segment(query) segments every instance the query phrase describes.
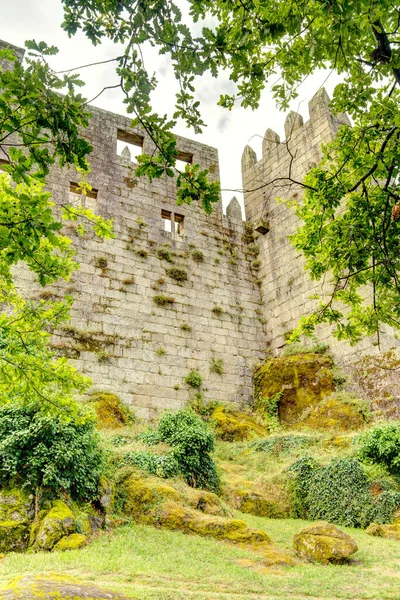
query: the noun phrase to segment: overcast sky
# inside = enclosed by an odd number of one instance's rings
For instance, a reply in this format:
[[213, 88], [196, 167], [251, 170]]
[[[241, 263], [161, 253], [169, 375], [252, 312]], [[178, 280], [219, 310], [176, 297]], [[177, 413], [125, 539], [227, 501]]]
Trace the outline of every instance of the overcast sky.
[[[203, 119], [208, 125], [201, 135], [196, 135], [182, 124], [177, 125], [175, 132], [218, 148], [220, 162], [222, 194], [225, 206], [234, 194], [242, 202], [240, 193], [225, 190], [241, 188], [241, 155], [246, 144], [251, 144], [260, 159], [262, 137], [267, 128], [274, 129], [284, 139], [283, 127], [285, 115], [276, 109], [270, 90], [263, 92], [259, 110], [255, 111], [238, 107], [229, 112], [216, 105], [220, 94], [233, 91], [227, 76], [216, 80], [205, 75], [198, 86], [198, 98], [201, 102]], [[108, 41], [99, 46], [94, 48], [82, 33], [70, 39], [60, 27], [63, 14], [60, 0], [8, 0], [1, 3], [0, 39], [21, 47], [27, 39], [42, 40], [59, 48], [59, 54], [50, 61], [55, 70], [62, 70], [93, 62], [97, 62], [118, 56], [120, 48]], [[165, 57], [160, 59], [150, 52], [145, 57], [146, 69], [159, 71], [159, 89], [154, 100], [155, 108], [161, 112], [173, 113], [173, 102], [176, 89], [174, 80]], [[88, 99], [94, 98], [103, 87], [117, 82], [113, 63], [82, 70], [81, 74], [86, 83], [81, 93]], [[299, 95], [291, 107], [308, 119], [307, 102], [323, 83], [331, 96], [337, 78], [331, 75], [326, 82], [327, 73], [320, 73], [309, 78], [299, 87]], [[108, 90], [92, 103], [97, 106], [121, 114], [126, 114], [122, 96], [119, 90]]]

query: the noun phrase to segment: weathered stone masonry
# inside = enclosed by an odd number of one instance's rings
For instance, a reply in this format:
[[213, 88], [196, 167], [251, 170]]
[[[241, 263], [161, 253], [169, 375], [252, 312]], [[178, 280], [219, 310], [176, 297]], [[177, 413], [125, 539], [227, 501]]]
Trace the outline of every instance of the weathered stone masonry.
[[[286, 141], [281, 143], [275, 131], [267, 130], [263, 144], [263, 156], [259, 161], [250, 146], [244, 150], [242, 164], [247, 222], [243, 223], [240, 207], [236, 199], [232, 200], [224, 217], [220, 201], [208, 217], [198, 204], [177, 206], [175, 180], [167, 177], [149, 183], [146, 178], [135, 178], [135, 154], [153, 151], [152, 141], [139, 129], [130, 129], [131, 119], [91, 107], [92, 118], [85, 134], [94, 148], [90, 156], [92, 193], [87, 196], [77, 193], [77, 173], [72, 169], [53, 169], [47, 184], [57, 205], [83, 203], [104, 217], [113, 219], [115, 239], [102, 240], [90, 233], [80, 238], [73, 223], [66, 226], [66, 233], [72, 238], [80, 268], [68, 283], [62, 282], [49, 289], [41, 290], [24, 269], [19, 271], [19, 280], [26, 293], [36, 298], [56, 297], [66, 292], [74, 297], [71, 321], [52, 341], [56, 353], [70, 358], [80, 370], [93, 378], [93, 390], [108, 390], [116, 393], [142, 417], [151, 417], [164, 408], [178, 409], [198, 392], [184, 381], [190, 370], [195, 369], [203, 377], [202, 392], [206, 398], [245, 403], [251, 399], [253, 366], [264, 358], [267, 348], [276, 355], [285, 344], [285, 336], [314, 305], [309, 296], [320, 289], [304, 272], [302, 258], [297, 256], [287, 237], [298, 224], [292, 209], [277, 201], [277, 197], [300, 197], [302, 189], [287, 180], [288, 174], [297, 182], [321, 157], [321, 145], [332, 139], [341, 123], [348, 123], [345, 116], [333, 117], [328, 108], [329, 99], [323, 89], [310, 102], [310, 120], [305, 124], [298, 113], [289, 113], [285, 126]], [[218, 150], [178, 136], [177, 143], [181, 161], [197, 163], [209, 170], [211, 178], [219, 180]], [[319, 339], [328, 341], [337, 359], [351, 363], [361, 350], [370, 353], [378, 351], [374, 339], [367, 340], [357, 351], [332, 339], [327, 328], [319, 330]], [[388, 348], [395, 342], [390, 333], [382, 338]], [[390, 383], [390, 397], [400, 394]], [[20, 59], [24, 51], [17, 49]]]

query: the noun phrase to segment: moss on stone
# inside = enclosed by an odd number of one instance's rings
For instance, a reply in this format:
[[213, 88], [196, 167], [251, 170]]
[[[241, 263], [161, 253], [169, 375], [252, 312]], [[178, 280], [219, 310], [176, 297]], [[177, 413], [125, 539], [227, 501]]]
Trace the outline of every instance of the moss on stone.
[[46, 599], [93, 600], [127, 600], [118, 593], [107, 590], [101, 589], [94, 585], [81, 582], [75, 578], [53, 574], [49, 575], [29, 575], [16, 578], [7, 583], [0, 586], [0, 598], [10, 600], [42, 600]]
[[249, 544], [262, 542], [270, 544], [270, 539], [268, 535], [265, 531], [248, 528], [244, 521], [237, 519], [228, 519], [221, 517], [201, 514], [194, 510], [180, 505], [175, 502], [166, 502], [160, 508], [157, 520], [160, 525], [168, 529], [177, 530], [187, 533], [193, 533], [198, 535], [236, 543]]
[[41, 521], [39, 521], [39, 527], [35, 522], [32, 529], [35, 529], [35, 536], [31, 535], [34, 549], [51, 550], [58, 541], [64, 536], [74, 532], [76, 524], [74, 514], [70, 508], [61, 500], [57, 500], [53, 502], [51, 510], [47, 512]]
[[343, 402], [333, 396], [327, 398], [317, 405], [312, 407], [301, 416], [299, 421], [293, 426], [296, 428], [305, 428], [319, 430], [330, 430], [334, 429], [345, 430], [357, 430], [365, 426], [366, 422], [365, 418], [360, 409], [357, 405]]
[[126, 409], [117, 395], [111, 393], [99, 392], [91, 395], [90, 400], [93, 404], [98, 418], [98, 426], [101, 428], [118, 428], [127, 425], [129, 421], [129, 416]]
[[400, 541], [400, 523], [388, 524], [379, 524], [373, 523], [366, 529], [366, 533], [373, 536], [381, 537], [398, 541]]
[[88, 544], [88, 540], [87, 536], [79, 533], [74, 533], [67, 536], [62, 537], [55, 545], [52, 551], [59, 551], [74, 550], [82, 548]]
[[267, 518], [288, 518], [290, 514], [290, 505], [287, 490], [281, 490], [282, 494], [275, 496], [272, 494], [266, 494], [254, 491], [244, 490], [238, 489], [232, 495], [232, 500], [236, 508], [237, 508], [244, 513]]
[[132, 517], [138, 522], [147, 522], [152, 520], [152, 510], [166, 500], [174, 500], [179, 501], [179, 494], [174, 488], [165, 483], [159, 481], [155, 478], [142, 476], [137, 472], [133, 472], [120, 483], [118, 487], [119, 496], [123, 498], [123, 512]]
[[25, 550], [28, 544], [29, 536], [29, 529], [26, 521], [20, 521], [9, 520], [5, 521], [0, 521], [0, 551], [3, 553], [13, 551], [21, 551]]
[[358, 550], [356, 543], [351, 537], [336, 526], [325, 521], [319, 521], [308, 526], [294, 535], [293, 546], [298, 556], [312, 562], [319, 562], [325, 564], [330, 562], [335, 563], [340, 563], [345, 561], [354, 553]]
[[246, 414], [241, 412], [228, 410], [226, 407], [220, 405], [215, 408], [210, 418], [215, 422], [215, 431], [218, 438], [228, 442], [241, 441], [258, 436], [264, 436], [267, 434], [266, 429], [256, 422], [253, 418]]
[[17, 488], [13, 488], [7, 489], [5, 488], [0, 491], [0, 521], [27, 521], [31, 519], [33, 515], [33, 496]]
[[281, 394], [279, 402], [279, 418], [282, 423], [291, 425], [297, 422], [306, 409], [317, 405], [328, 395], [334, 391], [333, 373], [332, 369], [333, 365], [329, 357], [316, 354], [300, 354], [290, 356], [270, 359], [256, 372], [254, 380], [256, 404], [258, 409], [262, 408], [263, 398], [274, 398], [277, 394]]

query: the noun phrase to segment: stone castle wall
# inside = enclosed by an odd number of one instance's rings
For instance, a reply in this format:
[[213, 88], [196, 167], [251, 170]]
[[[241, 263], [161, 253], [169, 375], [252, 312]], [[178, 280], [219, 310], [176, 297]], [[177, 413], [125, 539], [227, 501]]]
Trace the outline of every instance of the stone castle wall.
[[[309, 298], [314, 294], [327, 295], [330, 289], [328, 283], [323, 287], [319, 282], [312, 281], [304, 269], [304, 260], [290, 243], [289, 237], [296, 229], [299, 224], [293, 208], [278, 200], [299, 200], [302, 195], [302, 187], [294, 182], [300, 182], [309, 169], [316, 165], [322, 157], [321, 146], [331, 141], [342, 124], [351, 125], [346, 115], [334, 116], [329, 109], [329, 98], [325, 90], [321, 89], [309, 103], [310, 118], [305, 124], [300, 114], [293, 112], [288, 114], [285, 124], [285, 140], [281, 142], [277, 133], [268, 128], [263, 139], [262, 156], [258, 161], [253, 149], [247, 145], [242, 156], [243, 185], [245, 192], [246, 217], [256, 227], [264, 222], [268, 224], [268, 232], [258, 235], [257, 242], [260, 248], [260, 276], [264, 315], [266, 322], [268, 347], [276, 354], [285, 346], [287, 335], [293, 330], [301, 316], [309, 314], [316, 306], [317, 300]], [[317, 332], [318, 340], [327, 342], [336, 359], [344, 363], [358, 356], [360, 352], [373, 353], [391, 348], [396, 342], [391, 332], [382, 332], [379, 349], [374, 335], [357, 345], [357, 350], [345, 342], [339, 342], [332, 336], [329, 326], [322, 326]]]
[[[243, 223], [240, 207], [236, 199], [232, 200], [224, 216], [220, 201], [208, 217], [198, 204], [176, 206], [176, 179], [166, 177], [149, 183], [147, 178], [135, 178], [135, 154], [153, 151], [152, 142], [140, 128], [131, 130], [131, 119], [91, 107], [92, 118], [85, 134], [94, 148], [90, 156], [92, 193], [87, 196], [77, 193], [78, 176], [74, 170], [53, 168], [47, 183], [57, 206], [84, 204], [105, 218], [113, 218], [115, 238], [105, 241], [88, 232], [83, 238], [77, 235], [76, 224], [69, 223], [64, 230], [72, 238], [80, 268], [68, 283], [63, 282], [41, 290], [26, 270], [19, 269], [18, 275], [21, 288], [32, 297], [45, 299], [70, 294], [74, 299], [70, 323], [52, 339], [55, 353], [68, 357], [93, 380], [93, 390], [106, 390], [116, 393], [141, 416], [149, 418], [166, 408], [178, 409], [198, 392], [184, 381], [193, 368], [201, 374], [203, 381], [201, 390], [205, 398], [245, 404], [251, 400], [253, 367], [265, 357], [266, 349], [278, 355], [299, 318], [313, 309], [314, 303], [309, 297], [322, 289], [304, 273], [304, 260], [297, 255], [288, 238], [298, 224], [294, 211], [276, 198], [301, 198], [302, 188], [289, 180], [299, 181], [321, 157], [321, 145], [331, 140], [342, 123], [349, 124], [345, 114], [336, 118], [329, 112], [327, 95], [323, 89], [310, 101], [310, 120], [305, 124], [298, 113], [289, 113], [285, 126], [286, 141], [282, 142], [274, 131], [267, 130], [263, 143], [263, 157], [258, 161], [255, 153], [248, 145], [243, 153], [242, 164], [247, 222]], [[197, 163], [208, 169], [213, 180], [219, 180], [218, 150], [178, 136], [177, 145], [181, 161]], [[318, 331], [319, 340], [328, 342], [333, 353], [344, 365], [349, 364], [362, 352], [372, 354], [378, 351], [375, 339], [369, 338], [355, 350], [345, 343], [339, 344], [326, 326]], [[390, 399], [400, 397], [399, 385], [379, 386]], [[388, 348], [394, 345], [394, 338], [390, 334], [381, 338]], [[188, 278], [178, 282], [175, 276], [186, 272]], [[360, 382], [355, 381], [354, 390], [363, 392]]]
[[[94, 147], [90, 156], [91, 170], [88, 180], [97, 195], [97, 199], [76, 194], [77, 175], [73, 169], [53, 169], [47, 183], [57, 205], [83, 203], [105, 218], [113, 218], [115, 239], [102, 240], [90, 233], [80, 239], [73, 224], [66, 226], [66, 233], [72, 238], [80, 268], [67, 284], [41, 290], [22, 273], [24, 289], [37, 298], [60, 294], [62, 289], [74, 297], [70, 324], [52, 340], [56, 353], [70, 357], [80, 370], [93, 378], [94, 389], [114, 391], [140, 415], [148, 417], [165, 408], [179, 409], [197, 392], [184, 382], [191, 368], [197, 370], [203, 378], [204, 397], [240, 403], [247, 403], [252, 395], [252, 369], [265, 355], [260, 291], [251, 268], [243, 237], [244, 228], [239, 207], [234, 200], [228, 210], [228, 216], [223, 216], [221, 203], [215, 206], [212, 214], [208, 217], [199, 205], [176, 206], [175, 179], [166, 177], [149, 183], [146, 178], [136, 179], [134, 157], [125, 149], [117, 155], [117, 140], [134, 140], [135, 144], [143, 143], [143, 150], [150, 153], [153, 149], [150, 141], [140, 129], [130, 130], [130, 119], [91, 107], [92, 117], [85, 135]], [[209, 169], [213, 179], [219, 180], [217, 151], [213, 148], [178, 137], [177, 147], [182, 157]], [[177, 267], [187, 271], [187, 280], [179, 282], [173, 279], [169, 270]], [[175, 233], [164, 230], [168, 214], [175, 215]], [[154, 301], [158, 299], [173, 299], [172, 303], [160, 306]], [[221, 361], [222, 374], [215, 372], [215, 361]], [[139, 152], [140, 148], [132, 145], [131, 152]]]

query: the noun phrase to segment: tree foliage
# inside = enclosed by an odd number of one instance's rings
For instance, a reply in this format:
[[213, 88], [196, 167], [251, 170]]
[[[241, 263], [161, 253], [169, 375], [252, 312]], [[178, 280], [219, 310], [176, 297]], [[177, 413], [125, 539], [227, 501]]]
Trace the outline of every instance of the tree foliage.
[[[312, 277], [319, 279], [329, 273], [332, 279], [332, 294], [327, 302], [323, 298], [318, 310], [301, 324], [295, 335], [311, 332], [318, 323], [325, 321], [335, 324], [338, 337], [357, 341], [362, 335], [379, 332], [380, 323], [400, 327], [398, 317], [400, 304], [399, 257], [400, 202], [399, 189], [399, 157], [400, 8], [388, 0], [201, 0], [141, 2], [133, 0], [62, 0], [65, 12], [63, 27], [71, 36], [81, 29], [95, 45], [105, 38], [125, 44], [122, 56], [116, 57], [117, 69], [128, 110], [145, 129], [158, 149], [158, 154], [141, 156], [138, 172], [149, 176], [172, 175], [176, 152], [171, 129], [179, 117], [197, 133], [204, 127], [195, 88], [199, 77], [208, 71], [215, 78], [223, 71], [228, 72], [236, 92], [220, 96], [219, 104], [229, 110], [237, 103], [254, 109], [258, 106], [262, 89], [279, 75], [271, 89], [279, 106], [285, 109], [296, 96], [299, 84], [309, 75], [319, 69], [328, 69], [341, 75], [342, 81], [335, 89], [332, 108], [335, 112], [347, 112], [353, 120], [354, 129], [344, 128], [327, 150], [325, 159], [304, 181], [305, 199], [297, 214], [305, 221], [294, 238], [294, 244], [305, 255]], [[162, 56], [168, 56], [177, 82], [176, 102], [172, 116], [155, 114], [150, 99], [157, 88], [157, 77], [145, 69], [144, 57], [146, 45], [154, 45]], [[180, 200], [202, 199], [207, 212], [217, 197], [217, 189], [207, 183], [206, 174], [189, 166], [177, 181], [186, 194], [177, 196]]]
[[[71, 242], [62, 232], [62, 210], [65, 217], [80, 222], [80, 232], [84, 231], [84, 220], [90, 223], [97, 235], [109, 236], [111, 224], [88, 210], [65, 205], [56, 210], [50, 194], [44, 191], [45, 178], [54, 163], [74, 165], [82, 173], [88, 172], [87, 155], [92, 148], [81, 135], [80, 128], [87, 125], [89, 116], [82, 97], [75, 93], [75, 86], [81, 84], [76, 75], [59, 77], [52, 72], [45, 58], [57, 51], [43, 43], [28, 42], [27, 47], [33, 52], [22, 66], [10, 49], [0, 50], [0, 60], [7, 61], [0, 70], [0, 156], [2, 160], [0, 176], [0, 301], [2, 305], [0, 316], [0, 404], [18, 400], [33, 401], [48, 401], [49, 406], [68, 406], [73, 410], [70, 401], [75, 391], [83, 391], [88, 385], [88, 380], [77, 373], [74, 367], [62, 358], [55, 358], [48, 345], [50, 332], [67, 318], [72, 299], [40, 301], [25, 300], [15, 289], [13, 269], [18, 263], [24, 263], [33, 273], [41, 286], [57, 281], [60, 277], [67, 280], [77, 267]], [[88, 185], [82, 182], [83, 190]]]
[[46, 411], [43, 406], [35, 402], [28, 402], [14, 399], [13, 403], [0, 405], [0, 480], [5, 485], [21, 485], [38, 494], [45, 488], [55, 495], [61, 492], [69, 492], [75, 499], [91, 500], [97, 496], [98, 482], [105, 464], [105, 457], [100, 445], [100, 439], [95, 430], [95, 418], [93, 414], [80, 408], [72, 419], [59, 411], [53, 412]]

